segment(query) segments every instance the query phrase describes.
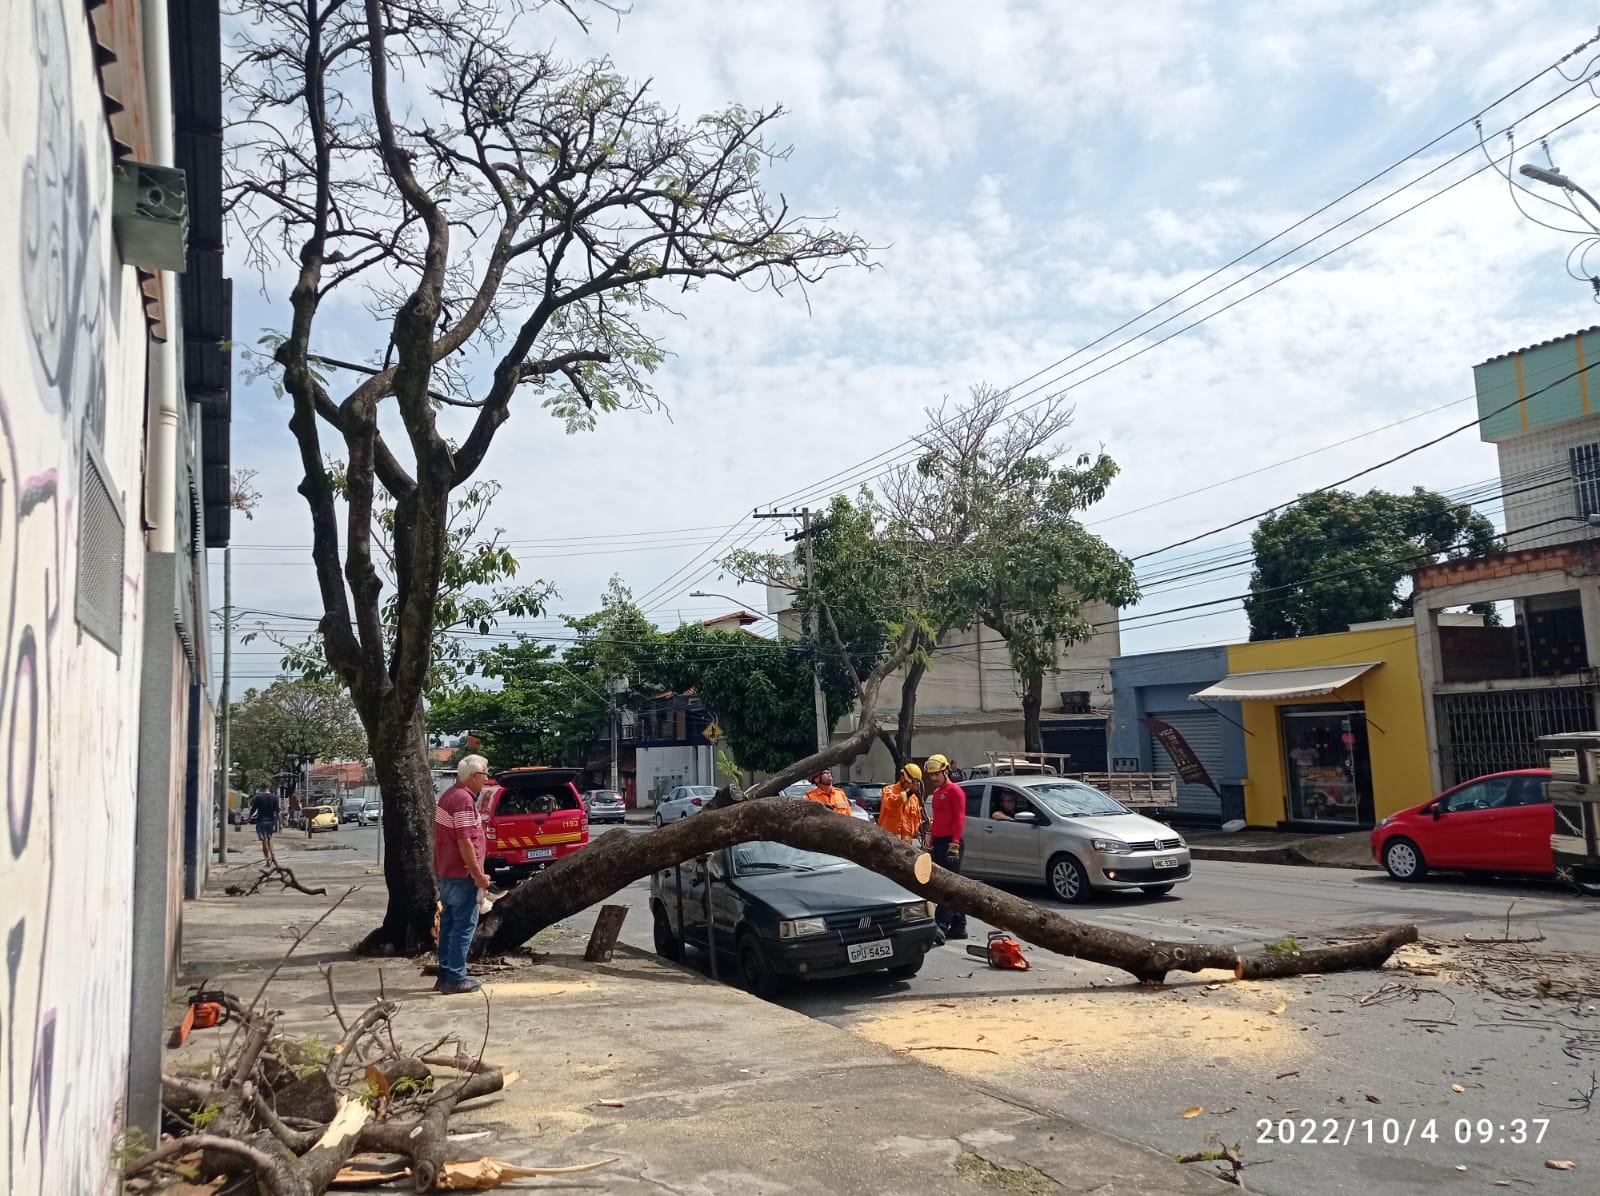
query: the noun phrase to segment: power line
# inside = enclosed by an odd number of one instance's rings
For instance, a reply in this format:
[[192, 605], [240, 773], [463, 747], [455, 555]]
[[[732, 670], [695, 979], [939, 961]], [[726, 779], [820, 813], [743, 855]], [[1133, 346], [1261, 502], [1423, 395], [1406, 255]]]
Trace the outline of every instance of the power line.
[[1149, 558], [1176, 547], [1184, 546], [1218, 533], [1271, 515], [1306, 497], [1331, 490], [1413, 455], [1472, 428], [1573, 378], [1583, 375], [1600, 364], [1597, 360], [1582, 366], [1536, 390], [1518, 396], [1507, 403], [1450, 430], [1336, 481], [1303, 493], [1296, 498], [1177, 541], [1158, 549], [1151, 550], [1131, 557], [1133, 561]]
[[[1193, 283], [1092, 341], [1013, 384], [1006, 393], [1069, 361], [1158, 311], [1288, 235], [1456, 133], [1470, 125], [1550, 72], [1558, 71], [1561, 64], [1598, 39], [1591, 38], [1564, 57], [1538, 71], [1487, 105], [1300, 219], [1247, 250]], [[899, 444], [825, 478], [812, 487], [792, 491], [773, 500], [771, 505], [777, 505], [811, 493], [816, 487], [846, 476], [916, 443], [915, 438], [908, 438]], [[1570, 81], [1575, 86], [1560, 93], [1559, 99], [1587, 80], [1585, 75]]]
[[[1133, 353], [1084, 378], [1079, 379], [1055, 394], [1048, 395], [1039, 401], [1012, 414], [1021, 414], [1046, 401], [1097, 378], [1113, 369], [1126, 364], [1164, 343], [1228, 311], [1248, 299], [1260, 294], [1304, 270], [1319, 263], [1335, 253], [1390, 224], [1427, 203], [1447, 193], [1464, 182], [1491, 168], [1495, 163], [1491, 162], [1470, 172], [1464, 176], [1425, 196], [1420, 200], [1305, 262], [1299, 264], [1282, 274], [1266, 282], [1256, 289], [1236, 298], [1214, 311], [1208, 313], [1200, 318], [1137, 350]], [[1332, 206], [1358, 191], [1435, 144], [1440, 140], [1459, 130], [1505, 100], [1516, 94], [1567, 59], [1563, 58], [1556, 64], [1546, 67], [1507, 93], [1502, 97], [1428, 142], [1422, 147], [1398, 161], [1333, 201], [1316, 212], [1286, 229], [1240, 256], [1194, 285], [1197, 286], [1221, 273], [1266, 245], [1270, 244]], [[854, 482], [847, 482], [842, 486], [827, 494], [817, 495], [817, 491], [822, 489], [830, 482], [860, 471], [862, 467], [870, 467], [873, 463], [895, 454], [904, 446], [908, 445], [912, 446], [912, 456], [918, 446], [915, 438], [909, 438], [900, 444], [865, 460], [857, 465], [831, 475], [810, 488], [790, 492], [773, 501], [774, 504], [793, 500], [800, 496], [826, 498], [849, 488]], [[1007, 394], [1016, 387], [1031, 380], [1080, 354], [1135, 323], [1193, 289], [1193, 285], [1166, 300], [1087, 345], [1031, 375], [1007, 390]], [[1191, 310], [1199, 304], [1192, 304], [1160, 323], [1128, 339], [1112, 349], [1098, 355], [1083, 366], [1076, 367], [1066, 373], [1073, 373], [1105, 357], [1116, 348], [1124, 347], [1146, 335], [1156, 327], [1160, 327], [1187, 311]], [[1556, 96], [1533, 108], [1511, 123], [1507, 128], [1514, 128], [1516, 124], [1569, 94], [1578, 86], [1587, 82], [1587, 77], [1582, 77], [1579, 82], [1561, 92]], [[1391, 192], [1382, 199], [1362, 210], [1364, 212], [1389, 199], [1433, 174], [1441, 167], [1437, 166]], [[1592, 105], [1570, 118], [1557, 124], [1543, 135], [1547, 137], [1593, 111], [1600, 105]], [[1353, 216], [1343, 220], [1304, 242], [1288, 253], [1293, 253], [1319, 239], [1323, 236], [1353, 219]], [[1037, 392], [1067, 376], [1063, 374], [1026, 392], [1008, 401], [1008, 405]], [[882, 476], [895, 466], [896, 462], [890, 462], [887, 467], [863, 481], [870, 481]], [[1289, 255], [1285, 254], [1243, 277], [1248, 278]], [[1240, 279], [1212, 293], [1208, 298], [1213, 298], [1245, 279]], [[696, 561], [710, 554], [711, 549], [707, 548], [684, 568], [691, 568]], [[664, 580], [651, 593], [669, 586], [677, 575]], [[1457, 161], [1472, 149], [1453, 156], [1446, 164]], [[731, 534], [736, 524], [731, 524], [724, 535]], [[902, 457], [907, 455], [901, 452]]]
[[[1011, 414], [1021, 414], [1074, 389], [1140, 357], [1145, 353], [1203, 324], [1316, 264], [1441, 196], [1512, 156], [1514, 151], [1477, 168], [1401, 210], [1272, 279], [1255, 289], [1239, 296], [1215, 310], [1095, 372], [1047, 395], [1043, 399]], [[1400, 194], [1445, 167], [1472, 153], [1478, 146], [1474, 144], [1354, 213], [1231, 282], [1168, 316], [1160, 322], [1143, 329], [1085, 362], [1051, 378], [1008, 400], [1007, 406], [1047, 389], [1063, 379], [1092, 365], [1120, 349], [1131, 345], [1181, 316], [1281, 262], [1335, 230]], [[819, 495], [817, 491], [824, 490], [829, 482], [842, 475], [837, 474], [811, 488], [791, 493], [782, 500], [801, 499], [816, 501], [844, 491], [854, 485], [868, 483], [884, 476], [894, 468], [915, 456], [921, 447], [914, 437], [901, 443], [910, 447], [898, 453], [895, 459], [884, 462], [884, 468], [870, 475], [846, 481], [833, 490]], [[1501, 132], [1514, 128], [1517, 124], [1575, 91], [1581, 83], [1572, 86], [1517, 118]], [[1593, 105], [1547, 130], [1542, 136], [1546, 138], [1591, 112], [1600, 105]], [[897, 449], [890, 449], [878, 457], [896, 453]], [[1102, 337], [1084, 348], [1089, 348], [1107, 338]], [[1152, 312], [1173, 300], [1169, 299], [1156, 307]], [[1075, 353], [1062, 360], [1071, 360]], [[1009, 394], [1013, 387], [1003, 393]], [[936, 423], [935, 428], [944, 426]]]

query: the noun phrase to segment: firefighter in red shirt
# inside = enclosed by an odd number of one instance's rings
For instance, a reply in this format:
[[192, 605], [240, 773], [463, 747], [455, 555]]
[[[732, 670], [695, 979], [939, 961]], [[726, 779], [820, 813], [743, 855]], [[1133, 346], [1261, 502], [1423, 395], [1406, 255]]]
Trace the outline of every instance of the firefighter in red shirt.
[[[966, 814], [966, 796], [963, 789], [949, 778], [950, 763], [944, 755], [936, 754], [927, 758], [923, 768], [932, 813], [930, 831], [933, 862], [959, 875]], [[941, 903], [936, 912], [936, 921], [944, 939], [964, 939], [968, 937], [965, 914]]]

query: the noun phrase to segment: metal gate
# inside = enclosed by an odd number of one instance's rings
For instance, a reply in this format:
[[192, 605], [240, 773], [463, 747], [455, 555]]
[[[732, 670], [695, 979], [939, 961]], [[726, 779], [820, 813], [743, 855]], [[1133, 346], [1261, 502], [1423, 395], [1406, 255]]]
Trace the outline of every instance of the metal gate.
[[1541, 735], [1596, 729], [1593, 696], [1580, 685], [1550, 688], [1436, 695], [1435, 702], [1438, 725], [1441, 777], [1446, 788], [1485, 774], [1521, 768], [1542, 767], [1546, 762], [1536, 743]]
[[[1219, 783], [1223, 773], [1222, 747], [1218, 724], [1219, 716], [1211, 710], [1149, 711], [1148, 717], [1166, 723], [1179, 732], [1204, 767], [1214, 783]], [[1181, 814], [1218, 821], [1221, 817], [1221, 802], [1219, 796], [1203, 784], [1188, 784], [1180, 780], [1178, 784], [1178, 810]], [[1176, 766], [1159, 741], [1146, 730], [1152, 750], [1153, 772], [1177, 774]]]

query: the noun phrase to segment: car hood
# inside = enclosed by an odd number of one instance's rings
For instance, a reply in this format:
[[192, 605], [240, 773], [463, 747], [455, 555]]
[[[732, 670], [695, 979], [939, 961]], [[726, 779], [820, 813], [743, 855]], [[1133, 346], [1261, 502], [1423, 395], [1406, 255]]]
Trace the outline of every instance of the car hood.
[[1059, 819], [1055, 825], [1063, 829], [1074, 830], [1086, 835], [1135, 842], [1178, 837], [1180, 832], [1137, 813], [1101, 815]]
[[740, 875], [732, 881], [737, 890], [770, 906], [779, 917], [786, 918], [843, 913], [858, 909], [917, 900], [916, 896], [876, 873], [853, 865], [813, 873], [793, 872], [765, 872]]

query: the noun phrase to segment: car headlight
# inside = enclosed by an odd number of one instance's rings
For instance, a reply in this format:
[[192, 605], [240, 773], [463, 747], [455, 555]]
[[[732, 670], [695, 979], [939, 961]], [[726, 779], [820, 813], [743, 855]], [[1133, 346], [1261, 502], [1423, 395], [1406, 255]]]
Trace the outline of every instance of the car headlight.
[[1384, 818], [1377, 823], [1377, 828], [1385, 827], [1395, 821], [1395, 816], [1390, 815]]
[[1131, 853], [1132, 849], [1127, 843], [1115, 840], [1093, 839], [1090, 844], [1097, 853], [1118, 855]]
[[925, 919], [934, 917], [934, 903], [924, 900], [901, 905], [901, 921], [911, 921]]
[[779, 938], [784, 939], [796, 938], [823, 934], [826, 933], [826, 926], [823, 918], [815, 917], [779, 921]]

